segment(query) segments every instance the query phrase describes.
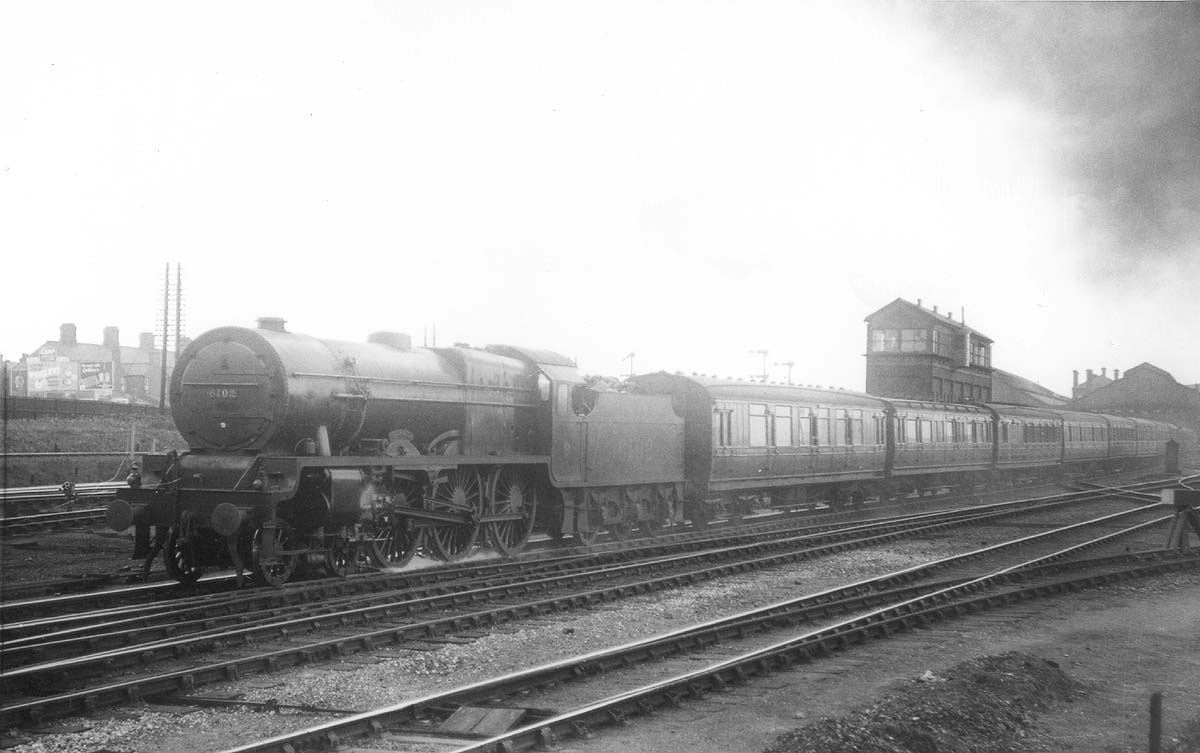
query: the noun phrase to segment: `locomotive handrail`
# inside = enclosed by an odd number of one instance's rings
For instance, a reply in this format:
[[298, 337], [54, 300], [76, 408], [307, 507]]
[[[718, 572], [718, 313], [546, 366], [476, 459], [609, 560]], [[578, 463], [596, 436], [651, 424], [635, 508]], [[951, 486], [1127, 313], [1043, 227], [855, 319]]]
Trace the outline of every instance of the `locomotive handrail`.
[[389, 384], [446, 387], [462, 387], [480, 389], [488, 389], [526, 393], [532, 390], [517, 386], [478, 384], [459, 382], [444, 382], [428, 380], [410, 380], [381, 377], [313, 372], [291, 372], [290, 376], [334, 379], [341, 380], [348, 379]]

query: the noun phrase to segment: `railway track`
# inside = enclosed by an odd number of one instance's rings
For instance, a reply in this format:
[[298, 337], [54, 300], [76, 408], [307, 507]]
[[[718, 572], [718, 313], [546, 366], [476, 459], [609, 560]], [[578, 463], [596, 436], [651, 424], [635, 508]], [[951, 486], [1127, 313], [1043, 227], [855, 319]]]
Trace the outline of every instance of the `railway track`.
[[[829, 533], [844, 537], [854, 535], [857, 530], [899, 525], [903, 531], [916, 522], [952, 522], [960, 518], [970, 519], [993, 514], [1018, 514], [1029, 507], [1052, 506], [1111, 496], [1107, 488], [929, 512], [912, 512], [896, 515], [873, 515], [874, 510], [820, 516], [771, 520], [729, 529], [690, 530], [656, 538], [598, 545], [586, 550], [543, 550], [530, 552], [515, 561], [486, 560], [482, 562], [354, 576], [346, 579], [298, 582], [281, 589], [267, 588], [247, 589], [244, 596], [228, 601], [243, 610], [328, 601], [351, 595], [419, 588], [442, 582], [467, 583], [523, 572], [548, 572], [556, 566], [575, 567], [580, 564], [596, 566], [743, 544], [763, 544], [776, 537]], [[87, 612], [103, 613], [116, 609], [129, 610], [141, 603], [154, 612], [162, 612], [162, 601], [170, 599], [183, 608], [182, 598], [192, 599], [201, 609], [210, 610], [234, 588], [233, 575], [212, 575], [188, 588], [172, 582], [151, 583], [86, 593], [56, 593], [64, 584], [50, 583], [51, 595], [35, 594], [32, 599], [19, 588], [6, 589], [0, 607], [1, 635], [10, 640], [20, 636], [19, 623], [37, 623], [37, 632], [52, 632], [65, 624], [74, 627], [87, 618]], [[1164, 480], [1140, 483], [1121, 490], [1120, 496], [1169, 482]], [[61, 620], [52, 619], [57, 615], [68, 615]]]
[[[887, 541], [903, 536], [1016, 514], [1020, 505], [1009, 503], [958, 512], [958, 517], [929, 513], [868, 525], [849, 526], [831, 533], [784, 536], [773, 542], [757, 541], [668, 555], [657, 552], [640, 561], [626, 562], [628, 551], [614, 557], [551, 558], [533, 568], [530, 563], [503, 563], [508, 572], [499, 582], [483, 583], [453, 579], [449, 585], [426, 591], [412, 588], [365, 597], [352, 595], [314, 605], [313, 592], [269, 593], [293, 603], [284, 607], [252, 610], [247, 602], [235, 600], [221, 609], [228, 615], [222, 618], [211, 599], [164, 611], [163, 606], [115, 608], [98, 621], [83, 615], [62, 620], [32, 620], [6, 634], [2, 679], [7, 688], [25, 687], [32, 695], [6, 698], [0, 721], [12, 723], [30, 722], [145, 697], [187, 692], [202, 684], [411, 640], [443, 639], [456, 631], [486, 629], [501, 623], [578, 608], [740, 572]], [[110, 673], [146, 666], [160, 669], [174, 665], [178, 668], [105, 683]], [[217, 656], [198, 663], [189, 658], [219, 647], [252, 645], [262, 648], [231, 650], [238, 656]], [[1152, 511], [1143, 508], [1121, 511], [1120, 517], [1154, 518]], [[79, 681], [89, 676], [92, 683], [80, 688]]]
[[[293, 733], [231, 749], [225, 753], [255, 753], [358, 749], [366, 743], [374, 750], [405, 750], [434, 740], [457, 753], [521, 750], [552, 745], [568, 737], [591, 737], [598, 728], [627, 723], [629, 719], [751, 684], [757, 679], [852, 650], [870, 641], [890, 637], [979, 612], [1110, 583], [1179, 569], [1200, 567], [1200, 552], [1151, 551], [1070, 561], [1081, 552], [1108, 543], [1127, 532], [1115, 532], [1010, 564], [992, 565], [976, 574], [912, 585], [901, 585], [915, 574], [907, 570], [693, 626], [659, 636], [364, 713], [355, 714]], [[722, 653], [697, 670], [694, 664], [718, 645]], [[730, 644], [757, 643], [728, 658]], [[964, 560], [983, 556], [978, 551], [963, 555]]]
[[73, 483], [69, 482], [56, 486], [52, 485], [0, 488], [0, 507], [6, 516], [30, 515], [45, 512], [52, 508], [79, 501], [99, 501], [113, 498], [116, 492], [128, 485], [123, 481], [106, 481], [101, 482]]
[[9, 537], [53, 530], [74, 529], [104, 524], [106, 508], [90, 508], [77, 510], [67, 510], [11, 517], [0, 518], [0, 536]]
[[[817, 530], [822, 526], [835, 526], [848, 521], [869, 519], [894, 513], [910, 514], [913, 509], [920, 508], [936, 511], [968, 499], [978, 500], [978, 496], [957, 497], [952, 494], [879, 504], [873, 504], [842, 510], [810, 510], [794, 513], [776, 511], [748, 518], [740, 525], [728, 521], [709, 525], [709, 532], [730, 530], [732, 535], [756, 535], [773, 530], [789, 530], [801, 525]], [[139, 579], [128, 564], [108, 571], [75, 578], [0, 584], [0, 620], [24, 619], [23, 615], [4, 610], [5, 603], [21, 605], [39, 599], [48, 607], [55, 601], [50, 597], [76, 594], [57, 600], [64, 608], [78, 611], [93, 597], [86, 595], [117, 583], [132, 583]], [[188, 591], [168, 580], [162, 570], [151, 571], [147, 583], [156, 583], [156, 589], [139, 588], [131, 593], [141, 593], [147, 598], [164, 598], [168, 595]], [[615, 549], [630, 548], [640, 551], [645, 539], [625, 541], [605, 537], [589, 548], [593, 552], [607, 552]], [[213, 573], [191, 588], [203, 591], [226, 591], [231, 587], [232, 577]], [[532, 542], [522, 560], [563, 551], [561, 542], [546, 540]], [[1140, 481], [1120, 487], [1130, 493], [1139, 489], [1154, 489], [1175, 483], [1181, 483], [1192, 477]], [[682, 532], [674, 528], [658, 532], [657, 541], [674, 542], [685, 536], [704, 538], [707, 534], [684, 527]], [[1090, 498], [1111, 487], [1078, 485], [1076, 489], [1082, 498]], [[102, 591], [94, 598], [98, 609], [101, 601], [116, 601], [124, 597]], [[457, 574], [460, 568], [438, 566], [437, 569]]]

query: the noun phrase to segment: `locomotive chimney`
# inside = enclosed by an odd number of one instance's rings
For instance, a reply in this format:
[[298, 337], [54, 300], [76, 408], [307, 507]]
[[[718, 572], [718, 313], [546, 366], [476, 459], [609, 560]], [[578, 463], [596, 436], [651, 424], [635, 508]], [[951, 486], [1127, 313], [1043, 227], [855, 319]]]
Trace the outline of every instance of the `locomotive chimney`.
[[257, 325], [259, 329], [268, 330], [278, 332], [288, 332], [285, 328], [285, 319], [278, 317], [260, 317], [257, 321]]
[[60, 343], [66, 345], [73, 345], [77, 344], [76, 325], [73, 323], [64, 323], [60, 325]]

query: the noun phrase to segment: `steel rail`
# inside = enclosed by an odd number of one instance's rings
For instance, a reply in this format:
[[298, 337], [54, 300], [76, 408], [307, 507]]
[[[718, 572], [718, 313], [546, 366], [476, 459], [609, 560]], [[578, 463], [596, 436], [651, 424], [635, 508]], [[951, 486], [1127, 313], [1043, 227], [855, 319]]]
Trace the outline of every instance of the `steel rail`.
[[[846, 520], [846, 513], [830, 514], [831, 520], [814, 522], [810, 519], [792, 518], [740, 526], [732, 530], [705, 530], [666, 534], [632, 543], [627, 542], [592, 547], [583, 555], [595, 562], [629, 560], [664, 550], [700, 549], [718, 540], [727, 545], [741, 541], [756, 542], [764, 535], [793, 535], [798, 531], [821, 532], [842, 530], [849, 526], [873, 526], [881, 523], [936, 519], [957, 515], [973, 515], [989, 511], [1022, 510], [1031, 506], [1087, 500], [1096, 496], [1086, 491], [958, 508]], [[526, 553], [515, 559], [387, 572], [372, 576], [369, 585], [365, 576], [340, 580], [322, 580], [289, 584], [284, 589], [259, 589], [256, 593], [276, 594], [294, 602], [297, 591], [323, 599], [335, 597], [347, 591], [392, 588], [391, 580], [409, 587], [414, 579], [424, 583], [434, 580], [459, 580], [486, 572], [501, 572], [507, 570], [527, 570], [533, 567], [553, 568], [559, 562], [579, 560], [579, 553], [556, 554], [543, 550]], [[7, 636], [12, 628], [41, 619], [30, 613], [71, 609], [91, 601], [124, 599], [131, 595], [144, 594], [157, 596], [180, 588], [174, 581], [154, 584], [142, 584], [97, 593], [77, 594], [19, 601], [10, 597], [8, 589], [4, 590], [5, 599], [0, 604], [0, 622], [4, 623]], [[233, 576], [212, 575], [201, 579], [202, 584], [232, 584]], [[87, 619], [86, 614], [62, 619]], [[152, 608], [161, 612], [161, 605], [155, 603]], [[113, 608], [100, 606], [98, 612]], [[46, 618], [48, 625], [57, 618]], [[207, 599], [210, 594], [193, 598]]]
[[[617, 720], [629, 713], [643, 713], [659, 706], [665, 689], [674, 703], [703, 689], [721, 690], [746, 681], [749, 676], [846, 648], [869, 630], [880, 636], [933, 621], [933, 616], [913, 609], [959, 594], [973, 594], [990, 581], [1000, 582], [1141, 529], [1165, 518], [1109, 534], [974, 578], [961, 579], [948, 585], [926, 584], [925, 593], [893, 602], [831, 625], [699, 670], [609, 698], [458, 749], [464, 751], [513, 750], [533, 743], [552, 744], [557, 730], [578, 731], [581, 726]], [[465, 705], [489, 702], [536, 687], [544, 687], [626, 666], [637, 660], [685, 652], [743, 634], [751, 624], [794, 623], [796, 612], [813, 605], [829, 606], [864, 587], [905, 580], [914, 568], [908, 568], [890, 574], [685, 628], [662, 635], [405, 702], [226, 751], [232, 753], [291, 752], [311, 746], [324, 746], [384, 730], [387, 725], [410, 723], [429, 714]], [[1167, 564], [1171, 567], [1200, 565], [1200, 551]], [[945, 602], [939, 609], [966, 608], [964, 603]], [[1131, 554], [1103, 560], [1127, 561]], [[979, 556], [976, 551], [959, 556]]]
[[[268, 637], [274, 633], [285, 609], [304, 609], [305, 615], [295, 623], [316, 629], [317, 620], [340, 620], [340, 624], [360, 624], [370, 620], [394, 617], [396, 611], [409, 618], [424, 604], [428, 609], [443, 608], [447, 600], [456, 605], [464, 602], [463, 582], [455, 581], [456, 591], [423, 595], [418, 589], [406, 588], [403, 593], [381, 592], [327, 599], [315, 604], [308, 600], [260, 609], [259, 613], [248, 613], [229, 600], [220, 604], [216, 615], [211, 600], [163, 614], [159, 605], [114, 613], [104, 612], [103, 617], [120, 617], [107, 622], [64, 629], [51, 634], [32, 631], [75, 621], [71, 619], [12, 625], [5, 631], [6, 641], [0, 655], [9, 669], [48, 659], [76, 656], [81, 652], [72, 649], [80, 643], [93, 655], [102, 650], [121, 653], [137, 652], [138, 663], [145, 663], [152, 657], [145, 652], [157, 646], [137, 641], [167, 641], [172, 648], [192, 639], [229, 637], [229, 625], [236, 627], [243, 640], [260, 635], [253, 626], [266, 630]], [[803, 535], [769, 541], [755, 541], [748, 545], [728, 546], [687, 555], [677, 555], [656, 561], [611, 566], [605, 571], [595, 571], [595, 565], [567, 560], [573, 566], [546, 579], [538, 571], [514, 570], [520, 581], [494, 585], [484, 582], [470, 602], [489, 601], [498, 592], [507, 596], [524, 581], [523, 591], [545, 591], [564, 583], [570, 574], [588, 583], [634, 572], [638, 574], [679, 567], [691, 560], [704, 563], [718, 557], [727, 559], [783, 548], [789, 551], [798, 544], [843, 540], [865, 534], [879, 535], [879, 525], [856, 524], [831, 532]], [[912, 533], [911, 520], [926, 524], [934, 520], [957, 525], [982, 522], [999, 515], [1011, 515], [1011, 508], [980, 514], [969, 508], [933, 516], [924, 514], [902, 521], [886, 521], [886, 533]], [[403, 610], [396, 606], [398, 598], [405, 598]], [[147, 625], [146, 612], [153, 612], [153, 621]], [[201, 611], [202, 618], [184, 621]], [[109, 654], [104, 654], [109, 665], [113, 660]], [[249, 596], [241, 604], [256, 601]]]
[[[664, 705], [677, 706], [684, 700], [747, 682], [750, 676], [787, 668], [841, 651], [872, 638], [882, 638], [966, 614], [1048, 595], [1053, 595], [1178, 568], [1181, 564], [1159, 562], [1116, 573], [1088, 574], [1048, 584], [1036, 584], [992, 594], [975, 594], [983, 588], [1004, 583], [1011, 573], [1002, 572], [889, 607], [725, 662], [629, 691], [481, 741], [468, 743], [448, 753], [489, 753], [524, 748], [556, 739], [561, 732], [589, 733], [592, 728], [624, 720], [632, 715], [649, 713]], [[1188, 560], [1186, 566], [1195, 567], [1200, 560]], [[324, 735], [326, 740], [337, 740], [337, 736]]]
[[[415, 639], [437, 637], [451, 630], [491, 626], [521, 618], [603, 603], [615, 599], [696, 582], [730, 572], [741, 572], [771, 564], [814, 556], [802, 552], [764, 557], [749, 563], [739, 562], [716, 568], [514, 605], [510, 604], [479, 612], [453, 615], [425, 622], [370, 631], [349, 637], [339, 637], [310, 644], [127, 681], [96, 688], [89, 688], [12, 704], [0, 710], [0, 721], [16, 722], [31, 721], [144, 697], [189, 691], [199, 684], [232, 679], [244, 673], [276, 669], [322, 658]], [[115, 666], [118, 658], [155, 660], [155, 651], [143, 649], [109, 652], [79, 660], [52, 663], [48, 666], [22, 668], [2, 674], [5, 680], [44, 676], [48, 670], [54, 669], [75, 674], [85, 664]], [[156, 648], [171, 655], [189, 653], [188, 648], [161, 645]], [[1098, 519], [1092, 524], [1144, 511], [1135, 509]], [[292, 628], [302, 623], [320, 628], [321, 620], [296, 621]], [[832, 544], [825, 550], [842, 551], [848, 547], [844, 544]], [[893, 540], [899, 534], [884, 534], [873, 541]], [[286, 628], [278, 634], [290, 636], [292, 631]], [[1010, 545], [1019, 545], [1031, 537], [1026, 537]]]
[[78, 527], [88, 524], [105, 520], [105, 508], [92, 508], [91, 509], [71, 510], [0, 518], [0, 536], [8, 537], [48, 529], [59, 529], [69, 527]]

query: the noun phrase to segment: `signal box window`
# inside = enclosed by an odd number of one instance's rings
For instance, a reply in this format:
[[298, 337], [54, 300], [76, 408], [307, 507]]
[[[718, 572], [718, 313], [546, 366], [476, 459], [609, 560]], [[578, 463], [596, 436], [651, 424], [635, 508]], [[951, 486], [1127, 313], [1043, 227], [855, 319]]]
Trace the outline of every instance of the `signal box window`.
[[932, 331], [932, 351], [937, 355], [950, 358], [950, 333], [940, 328], [935, 327]]
[[750, 404], [749, 409], [749, 438], [751, 447], [765, 447], [769, 445], [768, 438], [769, 425], [768, 424], [769, 416], [766, 404]]
[[900, 332], [900, 350], [903, 352], [928, 352], [928, 330], [922, 329], [902, 329]]

